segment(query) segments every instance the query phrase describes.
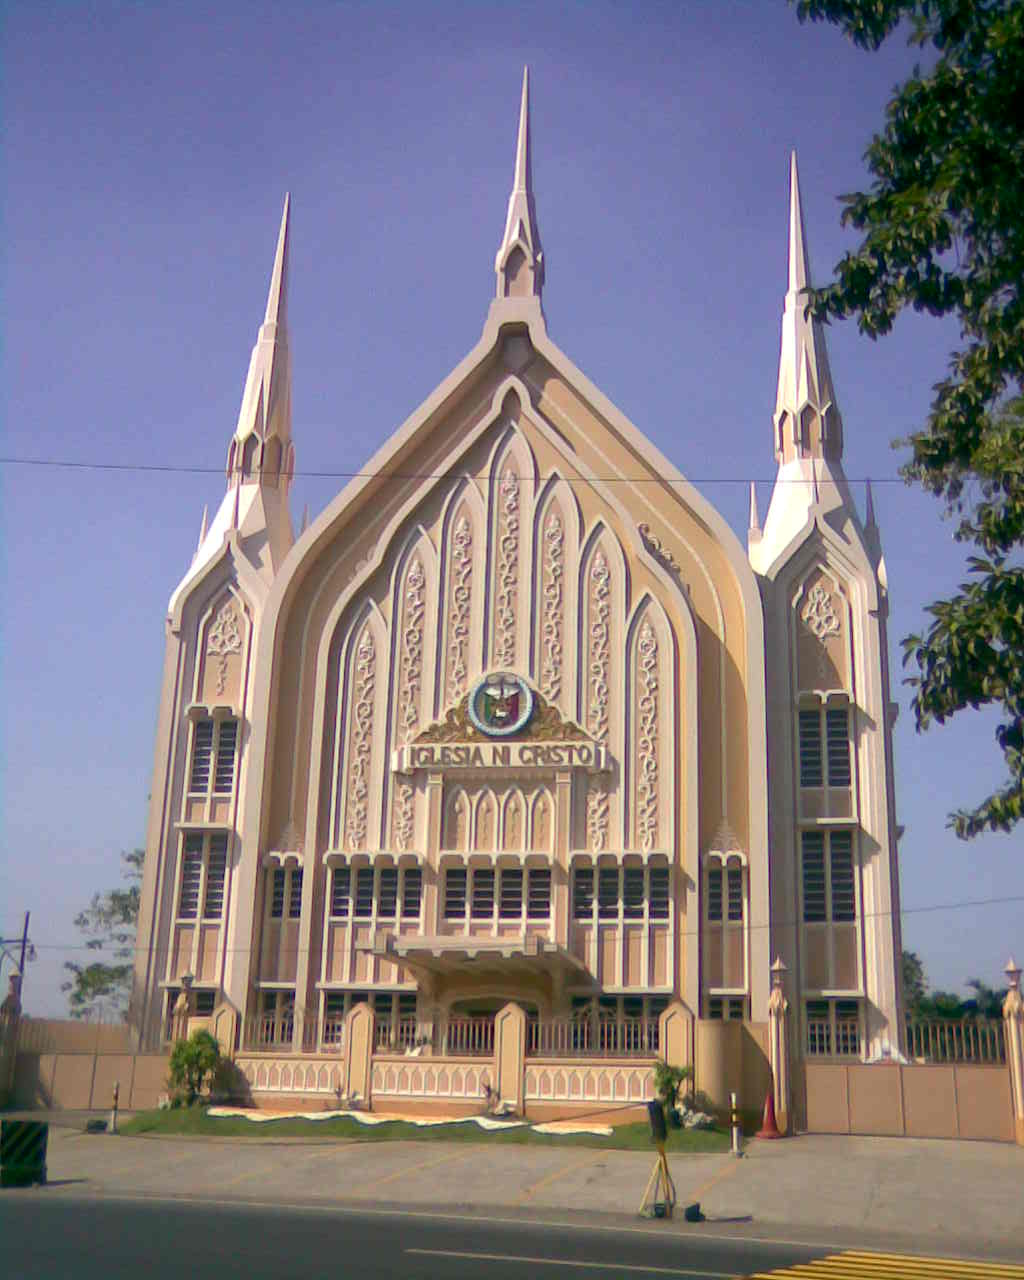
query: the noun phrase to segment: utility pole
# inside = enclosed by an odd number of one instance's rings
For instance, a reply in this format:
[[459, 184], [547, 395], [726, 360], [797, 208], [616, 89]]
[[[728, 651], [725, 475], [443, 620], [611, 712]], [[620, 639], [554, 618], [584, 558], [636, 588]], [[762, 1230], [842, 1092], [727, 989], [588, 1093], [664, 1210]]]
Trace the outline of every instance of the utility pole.
[[19, 971], [21, 978], [22, 989], [23, 988], [26, 953], [30, 912], [26, 911], [21, 941]]

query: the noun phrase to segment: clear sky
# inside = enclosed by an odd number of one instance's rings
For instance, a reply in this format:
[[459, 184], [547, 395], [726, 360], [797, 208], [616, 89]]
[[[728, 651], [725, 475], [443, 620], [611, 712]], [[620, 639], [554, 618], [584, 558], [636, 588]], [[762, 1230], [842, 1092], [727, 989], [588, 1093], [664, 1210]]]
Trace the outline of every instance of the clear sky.
[[[204, 503], [217, 504], [251, 347], [262, 315], [284, 192], [292, 191], [290, 327], [297, 468], [293, 513], [318, 512], [345, 481], [332, 473], [356, 470], [477, 341], [485, 316], [510, 185], [522, 65], [531, 64], [535, 190], [546, 257], [545, 305], [551, 337], [700, 488], [745, 540], [748, 480], [756, 478], [763, 514], [774, 474], [771, 432], [785, 266], [789, 149], [798, 148], [811, 265], [819, 283], [854, 238], [840, 228], [837, 195], [864, 185], [863, 149], [914, 54], [899, 42], [874, 55], [857, 51], [830, 27], [801, 27], [784, 0], [692, 0], [688, 3], [234, 3], [9, 2], [3, 5], [3, 455], [8, 458], [167, 466], [159, 472], [2, 464], [0, 937], [18, 932], [26, 909], [39, 956], [25, 977], [29, 1013], [61, 1013], [60, 967], [78, 941], [72, 919], [96, 889], [119, 883], [119, 851], [143, 843], [168, 600], [194, 552]], [[970, 975], [1000, 986], [1007, 954], [1024, 950], [1020, 833], [959, 843], [944, 824], [953, 805], [978, 801], [1003, 774], [988, 715], [916, 736], [901, 673], [899, 637], [924, 625], [924, 605], [959, 582], [965, 559], [935, 501], [901, 484], [890, 441], [920, 424], [956, 331], [912, 316], [876, 345], [847, 324], [829, 331], [834, 379], [845, 428], [845, 469], [862, 504], [864, 476], [872, 477], [891, 590], [892, 672], [902, 710], [895, 736], [905, 946], [919, 952], [933, 985], [958, 989]]]

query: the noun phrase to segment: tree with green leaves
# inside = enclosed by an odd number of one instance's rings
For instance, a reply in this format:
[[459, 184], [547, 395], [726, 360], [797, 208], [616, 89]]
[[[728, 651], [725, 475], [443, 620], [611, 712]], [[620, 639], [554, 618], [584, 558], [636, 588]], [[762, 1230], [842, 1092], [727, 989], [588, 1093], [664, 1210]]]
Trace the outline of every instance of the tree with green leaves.
[[178, 1040], [172, 1049], [169, 1061], [169, 1083], [186, 1105], [191, 1106], [197, 1102], [205, 1086], [211, 1083], [221, 1062], [220, 1042], [209, 1032], [200, 1028], [187, 1039]]
[[899, 29], [929, 54], [927, 68], [917, 67], [888, 103], [884, 128], [870, 140], [865, 159], [873, 180], [870, 190], [843, 196], [842, 222], [864, 235], [861, 244], [838, 263], [833, 283], [811, 294], [812, 309], [823, 319], [855, 316], [860, 330], [874, 339], [887, 333], [904, 308], [957, 319], [961, 334], [922, 428], [901, 443], [912, 449], [902, 475], [937, 496], [957, 519], [955, 537], [978, 552], [969, 556], [967, 579], [953, 597], [932, 603], [928, 630], [903, 641], [918, 730], [942, 723], [966, 708], [993, 707], [1000, 711], [996, 736], [1009, 776], [983, 800], [950, 816], [951, 826], [965, 839], [985, 830], [1010, 830], [1024, 815], [1024, 569], [1020, 554], [1024, 539], [1024, 4], [1024, 0], [792, 0], [801, 21], [831, 21], [863, 49], [874, 50]]
[[144, 849], [121, 853], [125, 886], [94, 895], [89, 907], [76, 916], [74, 923], [87, 937], [85, 945], [90, 951], [103, 951], [110, 957], [84, 965], [67, 961], [63, 967], [73, 976], [60, 987], [68, 996], [72, 1017], [86, 1018], [105, 1011], [127, 1017], [134, 967], [134, 951], [139, 905]]
[[904, 1007], [907, 1013], [917, 1015], [926, 996], [927, 983], [922, 962], [916, 953], [905, 950], [902, 953], [902, 987]]

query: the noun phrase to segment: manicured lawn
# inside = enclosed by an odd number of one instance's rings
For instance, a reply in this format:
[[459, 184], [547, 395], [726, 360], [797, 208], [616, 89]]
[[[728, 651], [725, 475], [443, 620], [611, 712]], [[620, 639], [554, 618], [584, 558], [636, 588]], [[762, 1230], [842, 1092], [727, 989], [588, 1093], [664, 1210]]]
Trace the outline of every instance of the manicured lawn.
[[[488, 1131], [471, 1122], [421, 1127], [401, 1120], [366, 1126], [346, 1116], [317, 1121], [294, 1118], [255, 1122], [242, 1117], [210, 1117], [202, 1107], [142, 1112], [120, 1124], [122, 1134], [225, 1136], [270, 1139], [283, 1137], [332, 1138], [349, 1141], [383, 1141], [394, 1140], [474, 1142], [478, 1144], [505, 1143], [621, 1150], [653, 1150], [647, 1123], [616, 1126], [610, 1136], [535, 1133], [527, 1126]], [[729, 1135], [724, 1131], [671, 1130], [666, 1148], [669, 1153], [700, 1153], [725, 1151], [729, 1146]]]

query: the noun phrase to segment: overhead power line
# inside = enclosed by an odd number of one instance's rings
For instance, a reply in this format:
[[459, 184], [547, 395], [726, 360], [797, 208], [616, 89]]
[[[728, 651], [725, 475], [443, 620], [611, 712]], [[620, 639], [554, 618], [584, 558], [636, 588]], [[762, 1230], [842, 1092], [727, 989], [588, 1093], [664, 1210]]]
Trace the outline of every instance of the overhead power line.
[[[213, 475], [226, 475], [225, 467], [195, 466], [174, 464], [99, 462], [77, 460], [0, 456], [0, 465], [107, 472]], [[773, 476], [761, 477], [719, 477], [697, 476], [690, 474], [679, 479], [657, 476], [596, 476], [589, 478], [564, 478], [569, 485], [608, 484], [673, 484], [684, 483], [749, 485], [751, 481], [761, 484], [791, 483], [808, 485], [809, 479]], [[437, 473], [425, 472], [312, 469], [285, 473], [291, 478], [369, 479], [382, 478], [399, 481], [416, 480], [458, 480], [464, 473], [457, 470]], [[859, 485], [869, 482], [873, 485], [890, 484], [904, 486], [908, 483], [899, 477], [847, 477], [843, 480], [848, 484]], [[815, 479], [819, 486], [833, 485], [838, 482], [819, 476]]]

